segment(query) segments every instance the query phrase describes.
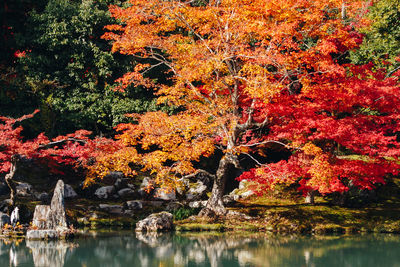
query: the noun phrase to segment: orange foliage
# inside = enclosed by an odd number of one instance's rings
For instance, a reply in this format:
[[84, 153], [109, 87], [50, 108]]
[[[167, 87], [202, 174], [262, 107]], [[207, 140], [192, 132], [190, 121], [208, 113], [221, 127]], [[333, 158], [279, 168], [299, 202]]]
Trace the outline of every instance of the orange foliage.
[[[103, 176], [107, 171], [117, 169], [129, 172], [129, 164], [134, 163], [157, 175], [157, 182], [168, 187], [175, 187], [181, 176], [195, 171], [193, 163], [203, 156], [210, 156], [217, 147], [226, 155], [248, 154], [258, 146], [261, 152], [269, 144], [274, 143], [298, 153], [289, 162], [272, 165], [255, 170], [245, 178], [257, 177], [261, 183], [272, 185], [278, 181], [293, 182], [296, 176], [307, 177], [307, 186], [324, 193], [347, 189], [340, 181], [337, 168], [341, 163], [344, 170], [339, 173], [353, 178], [360, 172], [352, 172], [328, 150], [328, 144], [339, 144], [354, 150], [365, 135], [357, 131], [365, 126], [371, 130], [366, 140], [371, 141], [374, 134], [384, 137], [386, 146], [391, 141], [367, 122], [371, 119], [365, 117], [357, 125], [358, 114], [352, 112], [357, 108], [375, 106], [374, 98], [382, 92], [385, 85], [370, 86], [364, 99], [355, 97], [364, 92], [360, 85], [368, 83], [363, 75], [371, 69], [361, 68], [352, 76], [353, 67], [340, 63], [340, 59], [346, 51], [357, 48], [362, 37], [357, 32], [357, 28], [368, 23], [363, 17], [368, 3], [362, 0], [250, 0], [231, 0], [209, 1], [204, 5], [191, 1], [130, 0], [128, 7], [111, 6], [111, 14], [123, 25], [110, 25], [104, 38], [113, 41], [113, 51], [135, 56], [139, 61], [145, 59], [153, 63], [140, 65], [120, 79], [122, 91], [129, 84], [142, 85], [155, 88], [159, 103], [167, 103], [182, 110], [171, 116], [157, 111], [138, 116], [137, 124], [118, 125], [117, 130], [122, 132], [117, 138], [122, 148], [110, 155], [103, 155], [99, 159], [91, 173]], [[157, 84], [146, 78], [145, 72], [158, 65], [166, 65], [173, 77], [168, 85]], [[349, 125], [354, 127], [350, 130], [344, 130], [331, 142], [320, 142], [330, 137], [312, 135], [313, 131], [319, 133], [320, 128], [327, 133], [335, 128], [345, 128]], [[341, 120], [340, 113], [355, 114], [348, 120]], [[253, 133], [267, 128], [271, 133], [258, 136]], [[346, 139], [351, 131], [359, 139]], [[358, 164], [360, 170], [373, 170]], [[359, 154], [373, 152], [357, 150]], [[375, 177], [382, 177], [382, 173], [374, 173]], [[303, 166], [306, 171], [301, 173], [299, 166]], [[381, 182], [382, 178], [376, 178], [373, 182]], [[270, 169], [278, 175], [271, 175]], [[296, 125], [297, 119], [302, 126]]]

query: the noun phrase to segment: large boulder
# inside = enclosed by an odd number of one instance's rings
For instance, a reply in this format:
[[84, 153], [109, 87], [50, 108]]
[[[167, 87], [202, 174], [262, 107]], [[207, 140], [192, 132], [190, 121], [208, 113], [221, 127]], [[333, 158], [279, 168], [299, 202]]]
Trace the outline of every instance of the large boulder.
[[100, 199], [108, 199], [114, 195], [115, 191], [115, 187], [113, 186], [105, 186], [98, 188], [95, 192], [95, 196]]
[[32, 224], [35, 227], [39, 230], [49, 229], [48, 228], [48, 221], [50, 217], [50, 214], [51, 210], [49, 205], [37, 205], [35, 208]]
[[167, 231], [171, 230], [174, 228], [173, 221], [173, 216], [171, 213], [165, 212], [159, 212], [161, 213], [152, 214], [146, 218], [140, 221], [136, 224], [136, 228], [135, 231], [144, 232], [148, 232]]
[[186, 193], [186, 199], [189, 201], [199, 200], [205, 197], [206, 197], [207, 190], [207, 186], [202, 183], [204, 182], [199, 181], [196, 183], [191, 185]]
[[64, 182], [61, 180], [59, 180], [56, 185], [50, 206], [51, 211], [50, 214], [49, 229], [64, 229], [62, 230], [68, 229], [67, 226], [65, 211], [64, 196]]
[[33, 216], [33, 220], [32, 225], [37, 228], [34, 230], [29, 230], [27, 233], [27, 239], [50, 239], [62, 237], [67, 234], [68, 230], [65, 212], [64, 197], [64, 182], [61, 180], [59, 180], [55, 188], [52, 200], [50, 206], [46, 205], [37, 205]]
[[124, 188], [118, 191], [119, 198], [120, 197], [125, 199], [128, 198], [134, 198], [136, 196], [136, 192], [130, 188]]
[[48, 230], [30, 230], [27, 232], [26, 239], [29, 240], [44, 240], [57, 239], [60, 237], [60, 233], [58, 231], [50, 229], [46, 229]]

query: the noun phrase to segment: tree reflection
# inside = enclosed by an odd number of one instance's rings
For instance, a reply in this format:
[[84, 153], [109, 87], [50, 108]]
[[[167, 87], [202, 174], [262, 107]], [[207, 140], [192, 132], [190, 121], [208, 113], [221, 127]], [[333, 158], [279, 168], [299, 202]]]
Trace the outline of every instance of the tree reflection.
[[397, 266], [400, 261], [400, 236], [396, 235], [336, 236], [281, 236], [265, 234], [199, 233], [162, 234], [158, 233], [143, 234], [143, 233], [124, 232], [124, 233], [99, 234], [96, 236], [78, 239], [73, 242], [57, 241], [23, 241], [17, 242], [4, 240], [0, 240], [0, 266], [32, 266], [71, 267], [79, 266], [108, 267], [137, 266], [146, 267], [161, 266], [168, 267], [227, 266], [231, 267], [258, 266], [328, 266]]

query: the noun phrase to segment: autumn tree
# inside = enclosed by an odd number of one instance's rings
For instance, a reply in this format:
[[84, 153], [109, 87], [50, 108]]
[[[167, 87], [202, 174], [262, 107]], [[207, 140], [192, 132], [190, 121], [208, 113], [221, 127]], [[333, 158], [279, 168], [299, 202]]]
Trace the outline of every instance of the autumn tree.
[[[137, 117], [137, 124], [123, 124], [116, 129], [122, 132], [117, 137], [123, 148], [115, 154], [101, 156], [92, 168], [88, 182], [112, 169], [122, 170], [128, 175], [135, 175], [132, 163], [143, 166], [143, 170], [155, 173], [157, 182], [168, 187], [178, 186], [181, 178], [192, 173], [205, 172], [196, 168], [194, 163], [220, 150], [222, 154], [215, 174], [210, 174], [214, 179], [213, 189], [203, 213], [226, 214], [222, 198], [229, 168], [240, 167], [239, 155], [245, 155], [254, 160], [258, 167], [241, 176], [260, 182], [268, 188], [277, 183], [300, 183], [304, 192], [316, 190], [322, 193], [346, 190], [349, 180], [358, 186], [370, 188], [374, 183], [383, 182], [383, 174], [394, 169], [372, 168], [398, 156], [398, 147], [394, 135], [397, 130], [397, 105], [388, 105], [392, 101], [397, 101], [397, 80], [386, 81], [366, 67], [355, 69], [342, 60], [348, 50], [357, 48], [362, 39], [356, 28], [364, 24], [365, 2], [360, 0], [342, 1], [254, 0], [188, 1], [132, 0], [127, 8], [112, 6], [109, 11], [121, 24], [107, 26], [109, 32], [103, 37], [113, 41], [113, 51], [148, 60], [121, 78], [121, 90], [132, 83], [155, 88], [159, 102], [176, 106], [181, 110], [173, 115], [150, 112]], [[173, 78], [170, 85], [160, 85], [142, 75], [157, 65], [166, 65]], [[285, 149], [293, 153], [289, 160], [270, 165], [265, 151], [272, 147]], [[365, 161], [351, 161], [338, 157], [338, 149], [367, 156]]]
[[63, 136], [59, 136], [53, 139], [49, 139], [42, 133], [35, 138], [31, 139], [25, 138], [22, 134], [24, 129], [21, 125], [22, 122], [33, 117], [38, 111], [37, 109], [34, 113], [26, 115], [16, 119], [0, 116], [0, 175], [5, 174], [5, 180], [11, 192], [10, 197], [10, 205], [13, 206], [15, 202], [16, 190], [16, 185], [14, 177], [23, 160], [34, 160], [38, 164], [44, 164], [52, 173], [63, 174], [60, 167], [68, 165], [74, 168], [79, 168], [84, 172], [87, 165], [101, 152], [113, 153], [118, 147], [112, 140], [101, 138], [90, 139], [88, 136], [92, 133], [84, 130], [79, 130], [74, 133]]

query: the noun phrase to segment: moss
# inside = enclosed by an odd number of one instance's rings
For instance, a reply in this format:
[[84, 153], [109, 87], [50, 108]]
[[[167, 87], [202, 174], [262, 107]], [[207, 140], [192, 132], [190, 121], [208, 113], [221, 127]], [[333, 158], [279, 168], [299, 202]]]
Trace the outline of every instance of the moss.
[[219, 223], [215, 224], [194, 223], [193, 223], [186, 223], [178, 225], [177, 225], [175, 229], [177, 231], [224, 231], [225, 229], [224, 225]]

